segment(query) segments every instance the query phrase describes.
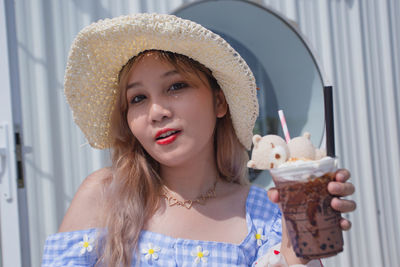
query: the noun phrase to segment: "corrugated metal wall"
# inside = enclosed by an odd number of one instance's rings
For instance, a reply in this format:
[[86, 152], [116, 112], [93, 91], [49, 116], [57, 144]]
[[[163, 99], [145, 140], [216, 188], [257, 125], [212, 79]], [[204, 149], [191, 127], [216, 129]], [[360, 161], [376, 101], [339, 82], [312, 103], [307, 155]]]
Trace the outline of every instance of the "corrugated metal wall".
[[[354, 222], [352, 230], [345, 234], [345, 251], [339, 256], [326, 261], [326, 266], [400, 266], [400, 256], [398, 252], [400, 245], [400, 147], [399, 142], [400, 112], [400, 77], [400, 2], [396, 0], [265, 0], [256, 2], [266, 5], [293, 20], [309, 40], [334, 86], [335, 116], [337, 143], [337, 152], [340, 156], [341, 165], [351, 170], [357, 190], [353, 198], [358, 202], [358, 209], [348, 217]], [[55, 1], [47, 0], [23, 0], [15, 2], [18, 54], [22, 103], [24, 144], [33, 148], [32, 153], [26, 155], [26, 185], [28, 193], [30, 236], [32, 266], [40, 266], [42, 246], [47, 235], [55, 232], [78, 186], [87, 174], [107, 163], [109, 153], [96, 151], [87, 146], [81, 133], [73, 123], [62, 93], [64, 68], [69, 47], [74, 37], [82, 27], [101, 18], [139, 12], [157, 12], [168, 13], [189, 1], [173, 0], [108, 1], [86, 0]]]

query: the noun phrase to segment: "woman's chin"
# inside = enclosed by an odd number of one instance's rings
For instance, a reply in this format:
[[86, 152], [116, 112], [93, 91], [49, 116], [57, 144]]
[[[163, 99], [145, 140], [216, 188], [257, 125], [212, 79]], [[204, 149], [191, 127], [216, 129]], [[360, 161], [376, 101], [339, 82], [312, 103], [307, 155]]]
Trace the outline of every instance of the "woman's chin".
[[162, 165], [169, 167], [173, 167], [184, 166], [184, 164], [192, 164], [201, 158], [208, 158], [213, 157], [213, 144], [210, 140], [209, 142], [200, 140], [183, 142], [185, 140], [175, 140], [178, 141], [171, 144], [151, 148], [152, 151], [148, 151], [151, 156], [158, 162]]
[[182, 149], [182, 147], [177, 149], [176, 149], [166, 152], [155, 153], [153, 157], [161, 166], [170, 167], [174, 167], [183, 166], [186, 164], [191, 164], [198, 156], [199, 155], [194, 148]]
[[162, 166], [169, 167], [177, 167], [182, 166], [188, 163], [189, 160], [186, 153], [186, 155], [171, 155], [172, 153], [169, 155], [158, 155], [155, 157], [154, 157], [157, 162]]

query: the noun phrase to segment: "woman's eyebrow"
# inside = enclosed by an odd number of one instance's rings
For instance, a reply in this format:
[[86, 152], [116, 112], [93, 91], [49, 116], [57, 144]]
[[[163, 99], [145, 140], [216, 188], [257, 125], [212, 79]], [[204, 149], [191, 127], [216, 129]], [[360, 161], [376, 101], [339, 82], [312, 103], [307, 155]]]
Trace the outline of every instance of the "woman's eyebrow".
[[174, 69], [174, 70], [167, 71], [167, 72], [161, 75], [161, 78], [166, 78], [164, 77], [175, 75], [180, 73], [178, 71]]
[[135, 83], [128, 84], [126, 88], [126, 90], [132, 89], [132, 88], [142, 85], [142, 83], [140, 82], [133, 82]]
[[[165, 77], [176, 75], [180, 73], [178, 71], [174, 69], [175, 70], [171, 70], [166, 72], [159, 77], [162, 78], [167, 78]], [[127, 85], [126, 90], [131, 89], [138, 86], [142, 85], [142, 83], [140, 82], [134, 82], [132, 83]]]

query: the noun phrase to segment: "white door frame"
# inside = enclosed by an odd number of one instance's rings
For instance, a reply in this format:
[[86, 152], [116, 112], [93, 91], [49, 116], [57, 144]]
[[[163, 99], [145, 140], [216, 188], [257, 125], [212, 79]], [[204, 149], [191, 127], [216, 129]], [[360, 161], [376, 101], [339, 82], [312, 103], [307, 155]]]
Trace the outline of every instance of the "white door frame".
[[[26, 202], [22, 201], [24, 208], [19, 210], [19, 201], [26, 199], [25, 189], [18, 189], [17, 180], [18, 176], [17, 167], [17, 151], [21, 158], [22, 145], [16, 150], [16, 132], [15, 125], [21, 125], [20, 109], [17, 113], [13, 107], [19, 109], [20, 105], [15, 101], [19, 102], [19, 88], [12, 88], [10, 66], [10, 57], [8, 44], [11, 39], [8, 38], [7, 31], [11, 32], [7, 24], [7, 19], [14, 18], [14, 10], [12, 1], [4, 0], [0, 0], [0, 79], [1, 83], [0, 90], [0, 221], [1, 241], [0, 246], [1, 250], [0, 265], [4, 267], [13, 266], [17, 267], [22, 266], [27, 266], [29, 263], [29, 242], [27, 242], [28, 232], [27, 228], [21, 232], [21, 222], [25, 221], [24, 225], [27, 225], [26, 218]], [[16, 57], [11, 56], [13, 60], [17, 61]], [[13, 45], [16, 45], [16, 40], [13, 40]], [[14, 72], [13, 77], [19, 77]], [[17, 71], [17, 68], [13, 68], [13, 72]], [[15, 50], [13, 54], [17, 54]], [[23, 238], [25, 242], [22, 242]]]

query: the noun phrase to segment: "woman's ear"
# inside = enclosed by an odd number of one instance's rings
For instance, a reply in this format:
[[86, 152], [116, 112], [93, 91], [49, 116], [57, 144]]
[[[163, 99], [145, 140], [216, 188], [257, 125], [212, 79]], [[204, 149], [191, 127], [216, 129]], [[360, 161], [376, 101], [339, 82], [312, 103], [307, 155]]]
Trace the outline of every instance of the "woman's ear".
[[216, 114], [217, 118], [221, 118], [225, 116], [227, 112], [228, 107], [224, 94], [222, 90], [218, 90], [216, 91], [215, 92], [215, 106]]

